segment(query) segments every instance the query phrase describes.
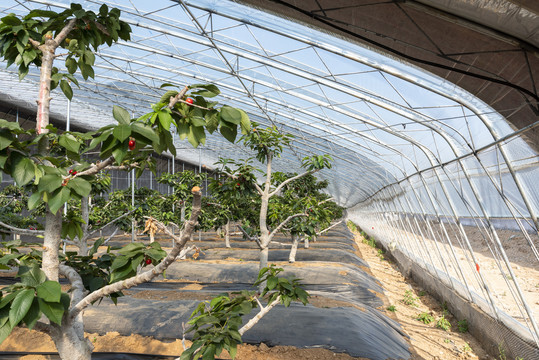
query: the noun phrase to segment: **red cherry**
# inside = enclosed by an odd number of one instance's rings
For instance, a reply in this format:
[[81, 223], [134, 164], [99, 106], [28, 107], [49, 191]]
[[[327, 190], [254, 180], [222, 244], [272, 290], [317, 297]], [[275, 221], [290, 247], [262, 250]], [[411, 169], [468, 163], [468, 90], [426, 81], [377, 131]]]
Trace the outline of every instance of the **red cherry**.
[[148, 259], [145, 260], [146, 265], [148, 265], [152, 263], [152, 260], [148, 258]]
[[192, 98], [188, 98], [184, 101], [186, 101], [186, 103], [191, 104], [189, 105], [193, 104], [194, 100]]
[[71, 172], [72, 175], [76, 175], [77, 173], [77, 171], [73, 170]]
[[240, 183], [237, 183], [237, 186], [240, 186]]

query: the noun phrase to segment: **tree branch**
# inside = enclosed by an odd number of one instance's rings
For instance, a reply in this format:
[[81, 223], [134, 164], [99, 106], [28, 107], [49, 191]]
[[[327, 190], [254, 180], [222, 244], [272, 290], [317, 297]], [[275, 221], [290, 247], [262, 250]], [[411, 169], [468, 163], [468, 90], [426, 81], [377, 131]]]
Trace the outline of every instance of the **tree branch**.
[[[280, 302], [281, 296], [280, 294], [273, 302], [269, 304], [265, 307], [261, 307], [261, 309], [259, 313], [245, 324], [245, 325], [238, 330], [239, 334], [242, 335], [247, 331], [252, 328], [255, 324], [259, 322], [261, 318], [265, 316], [268, 312]], [[259, 305], [260, 307], [260, 303], [259, 301]]]
[[316, 169], [315, 170], [311, 170], [298, 175], [288, 179], [282, 182], [274, 191], [269, 194], [270, 197], [274, 195], [280, 191], [285, 185], [291, 182], [307, 175], [312, 174], [320, 170]]
[[253, 183], [255, 187], [259, 194], [259, 195], [263, 195], [263, 191], [260, 187], [255, 181], [254, 183]]
[[182, 98], [189, 89], [188, 86], [185, 86], [177, 95], [173, 97], [171, 95], [169, 102], [168, 108], [171, 109], [175, 106], [177, 102], [181, 101]]
[[305, 213], [298, 213], [300, 214], [295, 214], [290, 216], [278, 225], [270, 234], [268, 240], [268, 244], [278, 231], [283, 227], [290, 221], [295, 218], [300, 217], [306, 217], [309, 215]]
[[258, 238], [258, 236], [251, 237], [242, 227], [242, 226], [238, 224], [237, 226], [242, 233], [247, 237], [249, 241], [255, 241], [260, 248], [261, 250], [262, 248], [261, 244]]
[[319, 236], [325, 232], [328, 231], [338, 225], [342, 223], [345, 220], [342, 220], [338, 222], [321, 231], [316, 234], [318, 236]]
[[[167, 269], [169, 265], [173, 263], [191, 236], [197, 223], [197, 219], [201, 211], [201, 198], [202, 194], [199, 187], [193, 188], [193, 206], [191, 216], [187, 222], [184, 230], [175, 245], [163, 261], [153, 268], [140, 274], [125, 280], [111, 284], [91, 293], [84, 298], [71, 308], [69, 315], [70, 319], [74, 318], [84, 309], [90, 304], [103, 297], [119, 291], [124, 290], [149, 281], [161, 274]], [[165, 225], [154, 219], [157, 226], [161, 229], [166, 229]]]
[[138, 209], [134, 209], [118, 217], [101, 227], [101, 228], [94, 230], [85, 236], [84, 235], [83, 239], [87, 239], [92, 237], [93, 235], [99, 231], [104, 229], [111, 225], [117, 221], [127, 216], [137, 210]]
[[110, 156], [110, 157], [103, 161], [97, 163], [93, 165], [88, 169], [76, 174], [75, 176], [94, 175], [108, 166], [113, 164], [114, 160], [114, 156]]
[[59, 273], [67, 278], [71, 284], [72, 296], [71, 303], [77, 303], [82, 300], [86, 292], [87, 292], [84, 286], [83, 281], [80, 275], [76, 271], [76, 270], [71, 267], [64, 264], [59, 264]]
[[12, 226], [0, 221], [0, 226], [2, 226], [18, 234], [23, 235], [29, 235], [33, 236], [40, 235], [44, 235], [44, 231], [42, 230], [35, 230], [23, 229]]
[[28, 39], [30, 40], [28, 40], [35, 49], [39, 49], [40, 44], [41, 46], [40, 42], [37, 41], [31, 38]]
[[74, 19], [70, 19], [68, 23], [62, 29], [58, 34], [54, 40], [56, 44], [55, 48], [59, 46], [61, 43], [68, 35], [71, 31], [75, 27], [77, 19], [73, 18]]

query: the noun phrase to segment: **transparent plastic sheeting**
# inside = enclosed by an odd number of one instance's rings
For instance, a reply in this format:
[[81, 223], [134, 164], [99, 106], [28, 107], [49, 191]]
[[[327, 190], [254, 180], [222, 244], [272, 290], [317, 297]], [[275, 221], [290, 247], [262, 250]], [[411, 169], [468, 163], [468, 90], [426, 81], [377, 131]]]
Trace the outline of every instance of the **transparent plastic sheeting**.
[[[342, 206], [351, 207], [367, 199], [381, 189], [418, 172], [449, 163], [457, 157], [472, 153], [512, 133], [512, 129], [502, 117], [479, 100], [451, 83], [373, 51], [290, 21], [229, 1], [116, 0], [118, 1], [82, 1], [83, 7], [96, 11], [102, 3], [119, 8], [133, 29], [132, 41], [101, 49], [95, 65], [95, 81], [79, 80], [81, 87], [75, 90], [71, 121], [91, 128], [112, 123], [111, 110], [114, 104], [126, 107], [135, 117], [143, 114], [160, 95], [159, 85], [166, 82], [178, 85], [205, 82], [215, 83], [223, 91], [220, 101], [245, 109], [253, 119], [265, 126], [274, 125], [297, 136], [292, 146], [276, 163], [276, 170], [299, 171], [300, 160], [305, 156], [328, 153], [335, 159], [333, 168], [319, 175], [330, 181], [329, 191]], [[176, 141], [181, 159], [203, 159], [204, 165], [211, 166], [221, 154], [239, 159], [252, 155], [238, 145], [230, 145], [217, 134], [209, 137], [202, 156], [186, 142]], [[14, 67], [0, 71], [0, 95], [20, 107], [34, 108], [28, 89], [34, 88], [39, 74], [32, 71], [24, 82], [17, 83]], [[0, 3], [0, 16], [12, 12], [21, 15], [33, 8], [48, 8], [59, 11], [68, 6], [69, 0], [48, 1], [44, 0], [25, 1], [5, 0]], [[505, 158], [525, 166], [536, 160], [522, 139], [514, 138], [509, 146], [502, 146]], [[52, 103], [54, 112], [60, 120], [66, 105], [62, 95], [56, 92]], [[459, 166], [464, 168], [475, 165], [464, 160]], [[506, 160], [497, 156], [494, 167]], [[60, 57], [55, 64], [62, 70], [63, 64]], [[499, 213], [496, 208], [488, 212]]]

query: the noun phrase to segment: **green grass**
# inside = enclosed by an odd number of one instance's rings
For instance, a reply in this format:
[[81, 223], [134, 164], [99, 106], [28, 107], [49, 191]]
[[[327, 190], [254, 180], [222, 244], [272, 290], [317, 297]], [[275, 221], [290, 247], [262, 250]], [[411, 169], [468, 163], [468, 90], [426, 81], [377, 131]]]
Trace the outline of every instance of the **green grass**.
[[395, 312], [397, 311], [395, 306], [393, 305], [389, 306], [386, 308], [386, 310], [391, 312]]

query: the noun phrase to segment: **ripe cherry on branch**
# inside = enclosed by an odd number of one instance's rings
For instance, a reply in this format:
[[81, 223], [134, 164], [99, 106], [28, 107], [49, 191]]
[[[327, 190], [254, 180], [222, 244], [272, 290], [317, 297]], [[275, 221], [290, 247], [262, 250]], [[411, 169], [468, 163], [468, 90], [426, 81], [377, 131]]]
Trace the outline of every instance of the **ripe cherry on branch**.
[[152, 262], [153, 261], [149, 258], [148, 257], [145, 261], [146, 266], [147, 265], [150, 265]]
[[129, 150], [134, 150], [136, 143], [134, 139], [131, 139], [128, 144]]
[[186, 102], [187, 103], [190, 105], [193, 104], [194, 100], [192, 98], [188, 98], [185, 100]]

